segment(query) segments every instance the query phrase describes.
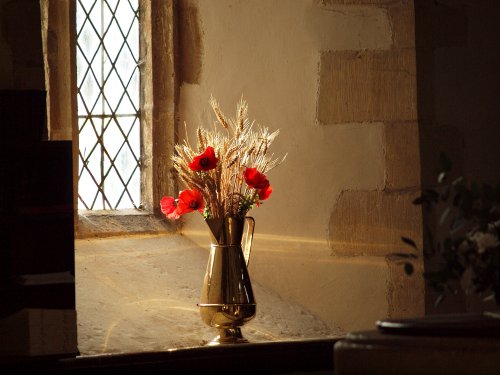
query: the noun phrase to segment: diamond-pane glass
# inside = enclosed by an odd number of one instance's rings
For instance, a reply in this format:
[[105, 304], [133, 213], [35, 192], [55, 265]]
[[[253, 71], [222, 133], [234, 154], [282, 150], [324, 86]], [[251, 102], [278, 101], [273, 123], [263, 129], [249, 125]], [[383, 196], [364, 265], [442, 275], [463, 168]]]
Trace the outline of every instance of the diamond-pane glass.
[[77, 50], [76, 55], [78, 94], [79, 142], [79, 163], [78, 208], [90, 210], [138, 208], [140, 204], [140, 122], [139, 114], [140, 88], [138, 67], [139, 53], [139, 37], [138, 0], [77, 0], [76, 24], [77, 28]]

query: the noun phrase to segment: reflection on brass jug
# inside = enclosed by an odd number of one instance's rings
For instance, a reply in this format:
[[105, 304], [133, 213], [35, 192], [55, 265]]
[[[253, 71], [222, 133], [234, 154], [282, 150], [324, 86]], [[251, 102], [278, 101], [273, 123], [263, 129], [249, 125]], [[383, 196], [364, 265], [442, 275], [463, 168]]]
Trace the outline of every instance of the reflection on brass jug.
[[[211, 235], [211, 249], [201, 295], [201, 300], [199, 304], [201, 318], [208, 325], [218, 329], [219, 334], [209, 345], [215, 345], [229, 343], [235, 343], [248, 342], [242, 335], [240, 327], [253, 318], [256, 312], [256, 305], [247, 268], [250, 254], [254, 228], [254, 219], [250, 217], [243, 219], [229, 217], [224, 219], [206, 219]], [[245, 241], [242, 249], [242, 240], [246, 222]]]

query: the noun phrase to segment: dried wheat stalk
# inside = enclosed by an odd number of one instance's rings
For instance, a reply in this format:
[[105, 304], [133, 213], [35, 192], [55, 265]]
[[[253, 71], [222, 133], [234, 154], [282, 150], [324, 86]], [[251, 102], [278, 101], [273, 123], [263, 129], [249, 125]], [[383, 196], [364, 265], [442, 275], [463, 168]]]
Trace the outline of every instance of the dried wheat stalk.
[[[194, 149], [187, 140], [183, 143], [175, 146], [176, 153], [172, 158], [174, 167], [181, 181], [186, 188], [199, 190], [206, 202], [205, 217], [215, 218], [244, 216], [251, 207], [248, 203], [256, 193], [248, 190], [244, 182], [243, 174], [246, 168], [252, 167], [264, 174], [283, 162], [286, 156], [280, 159], [268, 154], [269, 148], [280, 131], [271, 132], [266, 128], [254, 129], [255, 125], [248, 118], [248, 105], [242, 98], [238, 103], [235, 118], [229, 118], [224, 114], [216, 100], [211, 96], [210, 104], [214, 112], [217, 122], [212, 132], [201, 127], [197, 127], [197, 145]], [[203, 151], [207, 146], [212, 146], [219, 161], [216, 168], [208, 171], [193, 171], [189, 168], [189, 164], [198, 153]]]

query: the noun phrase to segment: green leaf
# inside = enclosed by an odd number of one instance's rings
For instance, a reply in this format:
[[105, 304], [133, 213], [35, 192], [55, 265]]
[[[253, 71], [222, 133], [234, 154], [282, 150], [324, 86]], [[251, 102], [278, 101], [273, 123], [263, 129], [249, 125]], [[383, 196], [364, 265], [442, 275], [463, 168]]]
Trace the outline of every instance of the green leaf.
[[438, 202], [439, 200], [440, 195], [439, 194], [437, 191], [430, 189], [426, 189], [424, 194], [428, 199], [429, 201]]
[[405, 263], [404, 266], [404, 270], [407, 275], [412, 275], [414, 271], [414, 269], [413, 265], [409, 263]]
[[450, 193], [450, 188], [448, 185], [444, 187], [442, 192], [441, 195], [441, 199], [442, 201], [446, 201], [449, 197]]
[[447, 173], [445, 172], [441, 172], [440, 174], [439, 172], [438, 178], [437, 180], [439, 184], [443, 183], [445, 180], [447, 176]]
[[412, 239], [405, 237], [401, 237], [402, 241], [416, 249], [417, 249], [417, 247], [415, 243]]
[[451, 171], [452, 166], [452, 162], [444, 152], [441, 152], [439, 156], [439, 161], [441, 166], [441, 170], [445, 172], [447, 172]]
[[451, 234], [455, 233], [456, 232], [462, 228], [466, 223], [466, 220], [462, 217], [458, 217], [454, 219], [450, 225], [450, 230]]
[[453, 199], [453, 203], [452, 201], [453, 206], [457, 207], [461, 204], [462, 198], [462, 194], [458, 192], [457, 193]]
[[434, 305], [434, 307], [438, 307], [438, 306], [442, 301], [444, 299], [444, 295], [442, 294], [440, 294], [436, 299]]
[[414, 199], [412, 203], [415, 205], [420, 205], [425, 202], [424, 198], [420, 196], [421, 197], [416, 197], [418, 198]]
[[442, 225], [444, 223], [450, 212], [450, 207], [447, 207], [441, 215], [439, 220], [439, 224]]
[[461, 188], [459, 189], [463, 189], [466, 187], [464, 186], [465, 180], [463, 176], [461, 176], [457, 178], [450, 184], [453, 185], [456, 189]]
[[500, 291], [498, 288], [494, 293], [495, 301], [498, 304], [496, 305], [500, 305]]

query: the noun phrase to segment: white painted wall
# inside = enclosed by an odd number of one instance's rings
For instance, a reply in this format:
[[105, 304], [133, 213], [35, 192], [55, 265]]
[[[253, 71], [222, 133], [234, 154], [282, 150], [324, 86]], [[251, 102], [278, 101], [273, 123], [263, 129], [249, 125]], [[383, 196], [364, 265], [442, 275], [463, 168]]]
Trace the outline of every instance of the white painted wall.
[[[191, 1], [198, 8], [203, 44], [201, 75], [198, 83], [181, 85], [179, 105], [180, 121], [187, 124], [191, 140], [195, 140], [194, 129], [200, 125], [210, 127], [214, 119], [208, 102], [211, 94], [219, 101], [226, 114], [233, 115], [241, 95], [248, 101], [250, 118], [267, 127], [281, 132], [273, 146], [276, 155], [288, 154], [285, 163], [269, 173], [268, 177], [273, 187], [273, 194], [265, 204], [249, 213], [256, 218], [256, 231], [250, 268], [252, 278], [273, 288], [283, 296], [304, 305], [333, 327], [349, 330], [374, 328], [375, 321], [387, 315], [386, 283], [387, 269], [383, 256], [345, 257], [332, 256], [329, 244], [329, 223], [333, 209], [342, 189], [379, 190], [384, 186], [384, 143], [383, 123], [321, 125], [316, 121], [318, 90], [320, 50], [338, 50], [389, 49], [392, 43], [391, 27], [386, 10], [382, 7], [337, 5], [325, 8], [311, 0], [274, 1], [244, 0]], [[201, 214], [186, 215], [183, 233], [208, 249], [209, 239]]]

